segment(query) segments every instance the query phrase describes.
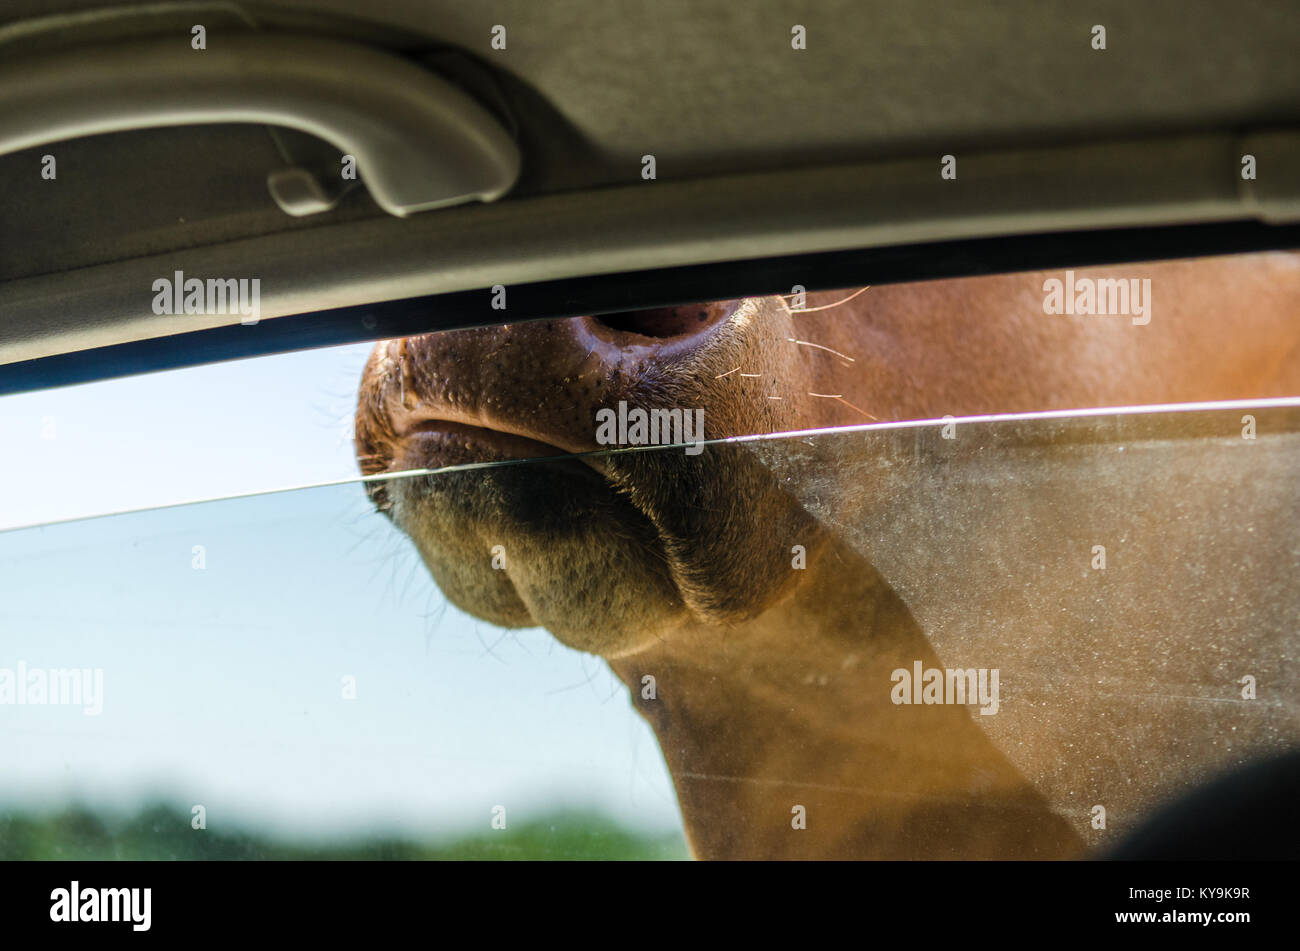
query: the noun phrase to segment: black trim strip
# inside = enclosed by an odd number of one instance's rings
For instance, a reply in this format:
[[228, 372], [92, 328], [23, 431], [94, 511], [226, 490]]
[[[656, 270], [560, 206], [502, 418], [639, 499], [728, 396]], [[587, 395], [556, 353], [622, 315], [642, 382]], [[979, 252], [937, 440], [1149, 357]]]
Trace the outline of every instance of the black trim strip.
[[264, 320], [253, 326], [235, 325], [0, 365], [0, 396], [236, 359], [484, 325], [622, 311], [700, 301], [786, 293], [797, 283], [811, 291], [1007, 272], [1132, 262], [1300, 247], [1300, 225], [1271, 226], [1254, 222], [1072, 232], [965, 240], [779, 257], [621, 273], [509, 286], [507, 312], [491, 310], [489, 290], [482, 289], [334, 309]]

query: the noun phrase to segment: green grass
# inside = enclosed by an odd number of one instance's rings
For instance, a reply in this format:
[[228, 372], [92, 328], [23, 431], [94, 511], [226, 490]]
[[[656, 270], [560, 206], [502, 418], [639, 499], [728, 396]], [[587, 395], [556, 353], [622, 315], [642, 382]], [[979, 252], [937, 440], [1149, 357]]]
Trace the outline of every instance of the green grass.
[[487, 830], [429, 843], [398, 837], [351, 838], [321, 843], [308, 843], [268, 837], [248, 831], [191, 830], [189, 815], [165, 805], [152, 805], [126, 817], [111, 817], [76, 806], [51, 814], [0, 813], [0, 860], [586, 860], [669, 860], [689, 858], [680, 834], [653, 836], [630, 830], [596, 812], [564, 811], [537, 821], [513, 823], [504, 831]]

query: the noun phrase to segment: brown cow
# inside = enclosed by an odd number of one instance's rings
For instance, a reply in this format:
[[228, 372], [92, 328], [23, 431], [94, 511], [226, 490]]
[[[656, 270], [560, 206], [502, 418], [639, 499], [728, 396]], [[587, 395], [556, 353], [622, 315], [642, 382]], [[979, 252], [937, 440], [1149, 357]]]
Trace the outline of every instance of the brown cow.
[[[801, 440], [605, 454], [370, 483], [376, 503], [413, 542], [450, 601], [501, 627], [545, 626], [565, 644], [606, 657], [656, 731], [678, 792], [690, 844], [699, 857], [1072, 857], [1106, 841], [1095, 820], [1101, 804], [1122, 828], [1153, 804], [1236, 755], [1296, 742], [1300, 729], [1285, 665], [1274, 679], [1291, 697], [1256, 707], [1210, 702], [1236, 668], [1200, 657], [1202, 633], [1251, 656], [1241, 674], [1266, 668], [1296, 633], [1294, 595], [1275, 587], [1276, 610], [1220, 631], [1227, 595], [1196, 598], [1185, 583], [1168, 593], [1169, 570], [1189, 570], [1185, 551], [1169, 551], [1110, 572], [1104, 603], [1083, 589], [1090, 532], [1118, 547], [1133, 533], [1183, 546], [1219, 503], [1194, 477], [1224, 455], [1177, 455], [1193, 471], [1170, 483], [1156, 466], [1140, 519], [1117, 519], [1134, 494], [1109, 483], [1117, 456], [1088, 456], [1097, 497], [1073, 509], [1057, 489], [1005, 494], [1023, 475], [1005, 454], [978, 453], [980, 503], [950, 512], [956, 528], [942, 538], [915, 513], [948, 494], [906, 499], [918, 478], [896, 478], [903, 444], [841, 438], [828, 458], [799, 458]], [[357, 451], [365, 474], [597, 451], [597, 411], [617, 406], [703, 409], [707, 438], [937, 417], [1300, 395], [1300, 257], [1278, 253], [1053, 273], [1003, 275], [794, 297], [757, 299], [493, 327], [378, 343], [364, 373], [357, 415]], [[899, 704], [897, 672], [940, 668], [957, 653], [959, 666], [1000, 667], [1022, 698], [989, 717], [959, 704]], [[1114, 279], [1136, 280], [1133, 318], [1052, 313], [1051, 282]], [[1252, 538], [1295, 534], [1294, 488], [1262, 497], [1273, 521]], [[976, 567], [1015, 550], [1022, 566], [989, 582]], [[1083, 544], [1083, 570], [1062, 554]], [[1272, 580], [1293, 575], [1294, 565], [1276, 564]], [[890, 515], [911, 512], [891, 535]], [[1134, 675], [1149, 660], [1156, 675]]]

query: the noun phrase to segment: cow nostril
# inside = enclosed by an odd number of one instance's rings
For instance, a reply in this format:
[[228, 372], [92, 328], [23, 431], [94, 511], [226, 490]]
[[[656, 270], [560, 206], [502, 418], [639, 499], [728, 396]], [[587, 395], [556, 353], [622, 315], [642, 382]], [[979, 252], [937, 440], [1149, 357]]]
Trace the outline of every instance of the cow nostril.
[[706, 304], [697, 304], [674, 307], [622, 312], [600, 315], [592, 318], [595, 322], [616, 331], [656, 338], [665, 338], [683, 336], [703, 331], [726, 316], [726, 311], [721, 302]]

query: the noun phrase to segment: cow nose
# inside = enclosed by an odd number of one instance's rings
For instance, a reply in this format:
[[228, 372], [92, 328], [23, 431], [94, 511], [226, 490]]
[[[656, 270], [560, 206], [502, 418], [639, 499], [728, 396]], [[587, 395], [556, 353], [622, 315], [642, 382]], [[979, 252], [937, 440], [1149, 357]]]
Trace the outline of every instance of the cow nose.
[[690, 339], [706, 334], [719, 324], [725, 321], [736, 308], [738, 301], [719, 301], [708, 303], [690, 304], [660, 308], [610, 313], [583, 319], [589, 331], [611, 343], [627, 345], [646, 344], [658, 341], [665, 343], [689, 343]]

